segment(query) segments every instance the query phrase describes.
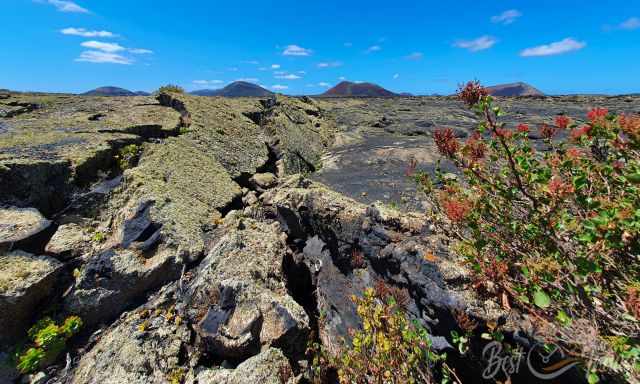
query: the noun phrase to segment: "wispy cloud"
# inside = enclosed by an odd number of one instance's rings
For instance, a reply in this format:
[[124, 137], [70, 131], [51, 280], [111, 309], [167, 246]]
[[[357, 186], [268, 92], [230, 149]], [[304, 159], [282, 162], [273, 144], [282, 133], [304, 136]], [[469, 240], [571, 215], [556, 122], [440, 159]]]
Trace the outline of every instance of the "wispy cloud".
[[35, 0], [39, 3], [44, 3], [52, 5], [60, 12], [75, 13], [90, 13], [89, 10], [71, 1], [55, 0]]
[[84, 28], [73, 28], [71, 27], [60, 30], [61, 34], [68, 35], [86, 37], [97, 37], [108, 38], [115, 37], [118, 36], [111, 32], [102, 30], [101, 31], [95, 30], [87, 30]]
[[127, 50], [131, 53], [136, 54], [151, 54], [155, 53], [151, 50], [142, 48], [134, 48]]
[[529, 57], [546, 56], [557, 55], [579, 50], [585, 47], [587, 43], [583, 42], [577, 41], [572, 38], [566, 38], [560, 41], [538, 46], [525, 49], [520, 53], [520, 56], [525, 57]]
[[216, 87], [220, 87], [223, 83], [224, 85], [224, 81], [220, 80], [195, 80], [194, 79], [193, 84], [201, 86]]
[[255, 78], [239, 78], [234, 81], [240, 81], [252, 83], [259, 83], [259, 79]]
[[406, 60], [417, 61], [423, 59], [424, 56], [422, 52], [414, 52], [404, 57]]
[[323, 87], [328, 88], [332, 86], [329, 83], [325, 82], [322, 82], [318, 83], [319, 88], [320, 87]]
[[302, 77], [295, 74], [282, 74], [274, 76], [276, 79], [295, 80], [301, 79]]
[[514, 9], [510, 9], [503, 12], [499, 15], [498, 15], [491, 17], [491, 22], [506, 25], [508, 25], [512, 23], [517, 19], [523, 15], [520, 11]]
[[254, 65], [258, 65], [260, 64], [259, 61], [253, 60], [245, 60], [240, 63]]
[[397, 79], [401, 76], [397, 73], [393, 75], [393, 79]]
[[284, 50], [282, 54], [285, 56], [309, 56], [314, 52], [310, 49], [306, 49], [297, 45], [288, 45]]
[[454, 43], [455, 47], [466, 49], [472, 52], [476, 52], [488, 49], [492, 47], [497, 41], [496, 39], [488, 35], [484, 35], [476, 39], [470, 40], [460, 40]]
[[274, 90], [285, 90], [289, 88], [288, 86], [284, 85], [277, 84], [270, 87]]
[[382, 47], [378, 45], [372, 45], [374, 46], [370, 46], [365, 52], [366, 53], [371, 53], [379, 51], [383, 50], [382, 49]]
[[88, 48], [95, 49], [110, 53], [117, 52], [125, 50], [125, 48], [116, 43], [109, 43], [97, 41], [88, 41], [81, 43], [81, 46]]
[[317, 64], [317, 67], [320, 68], [334, 68], [339, 67], [343, 65], [343, 63], [339, 61], [336, 61], [332, 62], [322, 62]]
[[343, 76], [340, 76], [338, 79], [342, 81], [345, 81], [347, 78]]
[[271, 67], [271, 69], [277, 69], [281, 68], [281, 65], [277, 64], [272, 64]]
[[83, 51], [80, 55], [75, 61], [81, 62], [100, 63], [109, 63], [116, 64], [129, 65], [134, 62], [130, 59], [125, 57], [118, 54], [100, 51], [92, 51]]
[[634, 17], [632, 17], [623, 22], [619, 25], [619, 28], [626, 30], [634, 30], [640, 28], [640, 18]]

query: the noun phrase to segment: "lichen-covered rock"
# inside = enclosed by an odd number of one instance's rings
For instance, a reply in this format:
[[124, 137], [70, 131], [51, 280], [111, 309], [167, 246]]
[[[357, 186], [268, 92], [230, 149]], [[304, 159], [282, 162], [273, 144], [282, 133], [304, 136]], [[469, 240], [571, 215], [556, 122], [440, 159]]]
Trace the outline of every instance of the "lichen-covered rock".
[[65, 298], [65, 308], [68, 312], [79, 315], [87, 325], [94, 325], [104, 321], [112, 320], [151, 289], [157, 288], [165, 283], [179, 278], [183, 264], [176, 254], [169, 249], [162, 249], [147, 258], [142, 252], [135, 250], [112, 248], [104, 251], [92, 257], [83, 268], [72, 291]]
[[257, 353], [262, 349], [273, 346], [281, 348], [291, 356], [299, 356], [304, 352], [306, 338], [309, 332], [309, 319], [304, 309], [287, 294], [282, 267], [287, 248], [278, 223], [267, 224], [248, 219], [230, 218], [226, 224], [227, 232], [214, 246], [195, 272], [193, 280], [187, 288], [189, 318], [198, 323], [197, 331], [205, 341], [206, 348], [223, 356], [246, 358]]
[[268, 150], [266, 144], [266, 137], [261, 127], [246, 116], [260, 111], [260, 105], [258, 100], [254, 98], [223, 98], [201, 97], [184, 94], [170, 93], [162, 93], [158, 98], [163, 105], [170, 106], [187, 116], [189, 122], [188, 131], [184, 136], [199, 146], [220, 163], [229, 173], [233, 178], [245, 175], [252, 175], [268, 161]]
[[283, 167], [286, 174], [291, 174], [316, 171], [320, 166], [321, 157], [333, 140], [335, 132], [335, 125], [332, 119], [326, 117], [324, 112], [315, 101], [309, 98], [293, 98], [278, 96], [272, 104], [266, 106], [261, 123], [265, 128], [271, 139], [271, 146], [280, 159], [284, 160]]
[[181, 376], [181, 366], [184, 362], [182, 356], [191, 338], [189, 328], [175, 313], [172, 308], [175, 286], [171, 286], [161, 292], [145, 306], [127, 314], [102, 334], [96, 345], [83, 355], [77, 367], [73, 372], [71, 382], [75, 384], [116, 384], [125, 383], [138, 384], [171, 382], [171, 378]]
[[51, 95], [12, 94], [9, 98], [0, 100], [0, 110], [9, 105], [34, 105], [38, 108], [25, 109], [18, 115], [0, 117], [0, 124], [5, 130], [0, 136], [0, 203], [36, 207], [47, 216], [63, 208], [68, 199], [78, 185], [85, 185], [97, 179], [100, 170], [108, 171], [116, 165], [115, 156], [119, 149], [129, 144], [138, 144], [151, 137], [166, 137], [177, 133], [179, 114], [173, 109], [160, 106], [150, 97], [86, 97]]
[[28, 238], [35, 235], [49, 227], [51, 222], [43, 217], [37, 209], [31, 208], [5, 207], [7, 208], [0, 208], [0, 248], [4, 245], [11, 244]]
[[37, 256], [20, 251], [0, 254], [0, 345], [15, 341], [25, 336], [25, 332], [29, 327], [40, 308], [39, 306], [45, 298], [50, 297], [58, 275], [62, 267], [60, 262], [50, 257], [44, 256]]
[[233, 181], [228, 173], [214, 157], [212, 152], [206, 151], [186, 137], [170, 138], [159, 144], [149, 144], [144, 146], [144, 152], [137, 167], [125, 172], [123, 184], [116, 192], [116, 196], [111, 203], [113, 210], [121, 210], [115, 216], [114, 231], [121, 246], [127, 247], [151, 225], [161, 230], [163, 241], [196, 257], [204, 251], [203, 227], [209, 226], [221, 216], [219, 212], [241, 197], [240, 187]]
[[90, 247], [91, 237], [87, 230], [80, 225], [72, 223], [59, 226], [55, 233], [49, 241], [45, 249], [46, 253], [54, 256], [59, 259], [65, 260], [82, 256]]
[[281, 384], [289, 382], [292, 378], [292, 369], [287, 359], [280, 350], [273, 348], [269, 348], [261, 353], [248, 359], [239, 365], [234, 369], [204, 369], [186, 380], [185, 384], [254, 384], [258, 383], [263, 384]]

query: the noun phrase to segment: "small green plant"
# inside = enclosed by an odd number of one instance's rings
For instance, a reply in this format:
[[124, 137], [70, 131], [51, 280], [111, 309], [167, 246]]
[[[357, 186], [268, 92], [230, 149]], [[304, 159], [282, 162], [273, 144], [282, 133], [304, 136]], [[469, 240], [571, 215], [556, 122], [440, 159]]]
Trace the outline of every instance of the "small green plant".
[[185, 93], [185, 90], [181, 87], [177, 85], [169, 84], [162, 86], [158, 89], [157, 93]]
[[92, 237], [92, 241], [96, 243], [103, 243], [105, 240], [106, 242], [106, 237], [105, 233], [98, 231], [94, 233], [94, 234]]
[[137, 159], [140, 155], [141, 151], [141, 146], [134, 144], [130, 144], [120, 149], [118, 153], [115, 157], [116, 161], [117, 159], [119, 169], [123, 171], [132, 167]]
[[434, 363], [441, 360], [442, 356], [435, 354], [431, 349], [431, 343], [427, 331], [418, 324], [410, 321], [392, 294], [383, 297], [375, 288], [368, 288], [361, 299], [355, 296], [351, 298], [357, 306], [357, 313], [362, 321], [362, 330], [352, 331], [352, 346], [345, 344], [341, 356], [329, 357], [318, 344], [312, 347], [321, 352], [313, 358], [313, 367], [316, 375], [326, 372], [328, 365], [337, 371], [340, 383], [390, 383], [394, 382], [411, 383], [431, 382], [433, 377], [431, 368]]
[[33, 372], [42, 367], [53, 362], [66, 347], [66, 341], [79, 332], [82, 325], [82, 320], [76, 316], [71, 316], [66, 319], [63, 324], [57, 325], [51, 318], [45, 318], [39, 321], [29, 330], [28, 335], [32, 345], [19, 355], [17, 367], [20, 372], [24, 374]]

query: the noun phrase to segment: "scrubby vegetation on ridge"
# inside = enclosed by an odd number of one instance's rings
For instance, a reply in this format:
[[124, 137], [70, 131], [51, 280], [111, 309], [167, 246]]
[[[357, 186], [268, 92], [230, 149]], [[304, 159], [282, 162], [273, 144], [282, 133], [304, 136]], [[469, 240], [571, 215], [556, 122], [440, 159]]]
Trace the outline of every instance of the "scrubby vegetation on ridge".
[[505, 308], [517, 307], [537, 319], [540, 339], [558, 345], [582, 361], [589, 383], [598, 382], [599, 377], [610, 377], [632, 381], [640, 377], [640, 347], [638, 343], [640, 312], [640, 152], [640, 116], [613, 115], [605, 109], [592, 109], [585, 122], [573, 121], [566, 116], [558, 115], [553, 124], [543, 124], [538, 128], [545, 144], [536, 146], [530, 137], [532, 127], [522, 124], [512, 129], [499, 121], [505, 113], [478, 82], [470, 82], [459, 90], [459, 96], [481, 120], [476, 132], [463, 143], [458, 140], [451, 129], [438, 129], [434, 138], [440, 153], [461, 171], [461, 179], [438, 172], [434, 181], [425, 174], [417, 174], [416, 178], [434, 201], [435, 210], [448, 218], [447, 228], [457, 239], [456, 252], [465, 257], [474, 274], [474, 289], [497, 298]]

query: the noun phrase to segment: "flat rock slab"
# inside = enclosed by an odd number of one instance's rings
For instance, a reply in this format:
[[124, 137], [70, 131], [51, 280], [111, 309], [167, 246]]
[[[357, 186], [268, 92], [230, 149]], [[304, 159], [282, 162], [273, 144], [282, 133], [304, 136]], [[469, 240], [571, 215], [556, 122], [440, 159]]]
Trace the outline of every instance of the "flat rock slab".
[[0, 246], [24, 240], [39, 233], [50, 226], [51, 222], [43, 217], [37, 209], [31, 208], [25, 208], [9, 207], [7, 208], [0, 208]]
[[24, 335], [38, 309], [38, 305], [50, 294], [55, 283], [56, 278], [62, 267], [62, 263], [50, 257], [33, 255], [22, 251], [15, 251], [10, 253], [0, 253], [0, 344], [17, 340]]

